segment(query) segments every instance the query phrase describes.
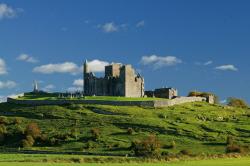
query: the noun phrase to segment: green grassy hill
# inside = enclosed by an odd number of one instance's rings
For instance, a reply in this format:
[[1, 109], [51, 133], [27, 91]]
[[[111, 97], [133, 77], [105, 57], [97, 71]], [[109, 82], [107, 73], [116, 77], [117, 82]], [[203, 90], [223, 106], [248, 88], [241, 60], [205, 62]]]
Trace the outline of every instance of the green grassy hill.
[[[225, 153], [226, 140], [229, 135], [233, 136], [235, 142], [240, 145], [245, 146], [250, 146], [250, 110], [209, 104], [204, 102], [197, 102], [164, 108], [148, 108], [121, 106], [87, 105], [44, 106], [24, 106], [5, 103], [0, 103], [0, 151], [10, 150], [14, 151], [27, 150], [54, 152], [62, 153], [65, 152], [72, 152], [81, 154], [90, 153], [102, 155], [122, 155], [131, 154], [130, 147], [132, 141], [142, 139], [154, 133], [160, 141], [161, 145], [161, 151], [169, 153], [176, 154], [183, 150], [187, 150], [194, 154], [220, 154]], [[26, 127], [31, 122], [37, 123], [41, 130], [44, 138], [36, 142], [33, 147], [19, 148], [21, 145], [20, 141], [23, 139], [23, 134]], [[100, 136], [97, 140], [93, 140], [91, 132], [92, 128], [98, 131]], [[176, 148], [170, 148], [173, 141], [175, 142]], [[129, 127], [133, 130], [132, 134], [127, 132]]]

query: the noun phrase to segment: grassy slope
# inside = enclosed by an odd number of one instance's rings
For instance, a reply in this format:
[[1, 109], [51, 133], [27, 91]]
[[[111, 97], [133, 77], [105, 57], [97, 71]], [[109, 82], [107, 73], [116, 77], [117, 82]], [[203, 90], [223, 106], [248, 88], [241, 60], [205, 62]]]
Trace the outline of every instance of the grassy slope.
[[[161, 100], [168, 100], [166, 99], [160, 98], [146, 97], [148, 98], [136, 97], [125, 97], [107, 96], [84, 96], [86, 97], [78, 98], [67, 98], [66, 99], [77, 100], [81, 99], [82, 100], [100, 100], [117, 101], [144, 101]], [[17, 98], [20, 100], [50, 100], [65, 99], [65, 98], [58, 98], [59, 94], [55, 93], [35, 94], [31, 93], [27, 93], [22, 97]]]
[[[84, 152], [89, 152], [101, 154], [109, 154], [124, 155], [130, 153], [128, 148], [133, 140], [143, 138], [147, 136], [151, 133], [155, 133], [160, 140], [163, 146], [162, 151], [167, 151], [173, 153], [177, 153], [181, 150], [186, 149], [190, 150], [194, 153], [204, 153], [213, 154], [224, 153], [225, 147], [225, 143], [227, 135], [233, 135], [239, 144], [250, 145], [250, 123], [249, 116], [250, 110], [239, 109], [235, 108], [225, 108], [221, 106], [211, 105], [201, 102], [191, 103], [160, 109], [121, 106], [81, 105], [59, 106], [44, 106], [32, 107], [28, 106], [12, 105], [5, 103], [0, 104], [0, 115], [5, 116], [10, 120], [17, 117], [22, 119], [21, 127], [24, 128], [30, 122], [34, 122], [38, 123], [44, 133], [50, 137], [59, 133], [70, 133], [73, 127], [78, 133], [76, 138], [71, 138], [57, 146], [47, 147], [37, 147], [30, 148], [34, 150], [43, 150], [63, 152], [65, 151]], [[90, 141], [90, 128], [99, 128], [101, 132], [101, 137], [99, 142]], [[12, 140], [8, 140], [4, 147], [2, 145], [1, 149], [12, 148], [17, 149]], [[176, 149], [168, 149], [166, 148], [172, 141], [176, 141]], [[128, 126], [135, 130], [133, 135], [126, 134]], [[8, 131], [13, 130], [14, 126], [11, 124], [6, 127]], [[88, 149], [84, 148], [90, 144], [92, 148]], [[112, 115], [101, 114], [104, 112]], [[102, 113], [95, 113], [97, 110]]]

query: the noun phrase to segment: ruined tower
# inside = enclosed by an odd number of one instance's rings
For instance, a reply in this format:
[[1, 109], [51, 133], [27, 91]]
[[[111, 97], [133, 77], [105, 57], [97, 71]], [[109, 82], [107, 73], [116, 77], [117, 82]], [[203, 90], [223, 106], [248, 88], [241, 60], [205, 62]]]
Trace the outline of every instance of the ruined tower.
[[83, 72], [84, 76], [83, 75], [84, 81], [84, 95], [89, 96], [95, 95], [98, 96], [115, 96], [136, 97], [143, 97], [144, 95], [144, 80], [141, 76], [141, 75], [135, 73], [135, 71], [132, 67], [131, 65], [124, 65], [116, 63], [110, 64], [112, 65], [105, 66], [105, 73], [104, 77], [97, 78], [94, 74], [94, 73], [89, 70], [87, 61], [84, 62]]
[[84, 82], [83, 86], [83, 90], [84, 94], [88, 94], [88, 89], [89, 81], [88, 77], [89, 79], [89, 72], [88, 63], [86, 59], [83, 66], [83, 81], [84, 79], [83, 83]]

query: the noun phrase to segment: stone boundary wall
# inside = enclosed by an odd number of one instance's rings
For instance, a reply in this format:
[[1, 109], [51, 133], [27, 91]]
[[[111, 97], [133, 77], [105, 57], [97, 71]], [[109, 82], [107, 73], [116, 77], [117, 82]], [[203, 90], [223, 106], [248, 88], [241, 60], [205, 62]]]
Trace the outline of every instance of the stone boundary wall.
[[30, 105], [34, 106], [39, 105], [54, 105], [73, 104], [95, 104], [106, 105], [125, 106], [131, 106], [150, 107], [164, 107], [176, 105], [190, 102], [205, 101], [206, 101], [206, 98], [202, 97], [180, 97], [170, 100], [165, 100], [145, 101], [117, 101], [97, 100], [51, 100], [20, 100], [13, 98], [7, 98], [7, 102], [9, 103], [26, 105]]
[[158, 100], [154, 101], [154, 107], [163, 107], [176, 105], [186, 103], [192, 102], [196, 102], [205, 101], [206, 103], [206, 98], [204, 97], [177, 97], [177, 98], [169, 100]]

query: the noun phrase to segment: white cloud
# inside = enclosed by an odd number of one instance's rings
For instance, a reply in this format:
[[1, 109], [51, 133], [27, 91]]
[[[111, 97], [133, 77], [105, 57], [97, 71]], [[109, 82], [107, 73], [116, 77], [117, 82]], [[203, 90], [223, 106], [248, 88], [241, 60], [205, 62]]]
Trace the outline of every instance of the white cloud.
[[72, 62], [63, 62], [65, 63], [49, 64], [43, 65], [35, 67], [33, 70], [33, 72], [46, 74], [61, 73], [65, 73], [76, 74], [80, 72], [80, 67], [74, 63]]
[[210, 60], [210, 61], [205, 62], [204, 65], [207, 66], [213, 63], [214, 62]]
[[145, 25], [145, 21], [143, 20], [141, 21], [139, 21], [136, 25], [137, 28], [142, 27]]
[[106, 23], [102, 25], [100, 25], [101, 29], [105, 32], [107, 33], [116, 32], [119, 30], [119, 26], [117, 25], [113, 22], [110, 22]]
[[[79, 66], [76, 64], [72, 62], [63, 62], [65, 63], [49, 64], [43, 65], [35, 67], [32, 72], [45, 74], [64, 73], [68, 73], [73, 74], [73, 75], [78, 74], [83, 72], [83, 66]], [[105, 61], [101, 61], [101, 60], [96, 59], [88, 62], [89, 70], [92, 72], [104, 72], [105, 68], [109, 63]]]
[[46, 92], [50, 92], [51, 90], [55, 89], [55, 86], [52, 84], [48, 84], [50, 85], [47, 85], [43, 88], [41, 89]]
[[74, 79], [73, 85], [77, 87], [83, 87], [83, 83], [84, 85], [83, 80], [84, 79], [76, 79], [75, 81]]
[[83, 83], [84, 85], [83, 79], [76, 79], [75, 81], [74, 79], [73, 86], [68, 88], [67, 91], [72, 92], [82, 91], [83, 89]]
[[82, 87], [70, 87], [66, 90], [69, 92], [73, 92], [82, 91]]
[[229, 64], [227, 65], [223, 65], [215, 67], [216, 70], [229, 71], [238, 71], [238, 69], [233, 65]]
[[0, 20], [6, 18], [12, 18], [16, 16], [18, 11], [19, 10], [16, 10], [6, 4], [2, 3], [0, 3]]
[[11, 95], [1, 96], [0, 97], [0, 103], [5, 102], [6, 102], [8, 97], [13, 98], [15, 98], [19, 96], [23, 96], [23, 94], [9, 94]]
[[13, 81], [7, 81], [3, 82], [5, 81], [0, 81], [0, 89], [6, 89], [4, 88], [11, 89], [15, 87], [16, 87], [17, 84]]
[[27, 54], [20, 54], [17, 58], [17, 60], [22, 61], [29, 62], [30, 63], [34, 63], [38, 62], [38, 60], [31, 56]]
[[0, 75], [7, 74], [7, 72], [6, 65], [4, 60], [0, 58]]
[[109, 63], [105, 61], [100, 61], [102, 60], [94, 59], [96, 60], [89, 61], [88, 64], [89, 70], [92, 72], [104, 72], [105, 70], [105, 66], [109, 65]]
[[5, 96], [0, 96], [0, 103], [5, 102], [7, 101], [7, 97]]
[[172, 66], [178, 64], [178, 63], [182, 63], [182, 60], [181, 60], [174, 56], [167, 56], [163, 57], [155, 55], [150, 55], [152, 56], [143, 56], [141, 59], [141, 63], [144, 65], [153, 65], [154, 68], [157, 69], [161, 67], [168, 66]]

